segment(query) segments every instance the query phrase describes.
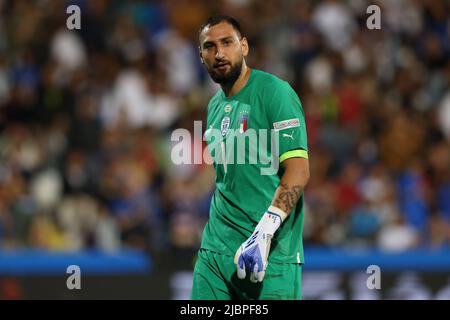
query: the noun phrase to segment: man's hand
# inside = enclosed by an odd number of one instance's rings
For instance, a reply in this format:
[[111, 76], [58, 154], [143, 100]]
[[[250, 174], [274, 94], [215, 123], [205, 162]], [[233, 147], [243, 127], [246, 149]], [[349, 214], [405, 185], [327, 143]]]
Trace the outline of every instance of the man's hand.
[[252, 235], [243, 243], [237, 251], [233, 262], [237, 265], [237, 274], [239, 279], [244, 279], [246, 276], [246, 271], [250, 271], [250, 281], [254, 283], [262, 282], [264, 277], [268, 262], [268, 258], [272, 237], [287, 215], [281, 209], [271, 206], [261, 219]]

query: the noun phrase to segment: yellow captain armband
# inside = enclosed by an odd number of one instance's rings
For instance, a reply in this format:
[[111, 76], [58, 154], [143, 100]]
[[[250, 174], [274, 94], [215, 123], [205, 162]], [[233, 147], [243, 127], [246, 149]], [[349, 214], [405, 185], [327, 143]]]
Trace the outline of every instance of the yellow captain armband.
[[306, 150], [296, 149], [298, 150], [293, 150], [286, 152], [280, 156], [279, 161], [280, 159], [280, 163], [286, 160], [287, 159], [297, 157], [308, 159], [308, 153]]

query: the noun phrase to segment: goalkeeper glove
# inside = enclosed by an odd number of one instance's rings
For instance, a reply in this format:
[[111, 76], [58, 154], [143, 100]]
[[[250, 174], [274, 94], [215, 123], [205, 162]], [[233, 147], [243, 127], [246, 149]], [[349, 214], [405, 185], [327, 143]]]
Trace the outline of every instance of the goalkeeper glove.
[[237, 251], [233, 262], [237, 265], [237, 275], [239, 279], [244, 279], [246, 276], [246, 270], [250, 272], [250, 281], [254, 283], [262, 282], [264, 277], [268, 262], [268, 258], [272, 237], [281, 224], [288, 215], [282, 210], [271, 205], [268, 210], [264, 214], [253, 233], [240, 247]]

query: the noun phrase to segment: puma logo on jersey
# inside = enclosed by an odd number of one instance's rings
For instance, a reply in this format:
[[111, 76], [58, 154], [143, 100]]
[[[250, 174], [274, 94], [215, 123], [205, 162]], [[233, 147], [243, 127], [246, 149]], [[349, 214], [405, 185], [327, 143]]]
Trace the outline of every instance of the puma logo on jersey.
[[292, 139], [293, 140], [294, 140], [293, 133], [294, 135], [294, 131], [292, 131], [290, 135], [285, 133], [282, 134], [283, 137], [287, 137]]

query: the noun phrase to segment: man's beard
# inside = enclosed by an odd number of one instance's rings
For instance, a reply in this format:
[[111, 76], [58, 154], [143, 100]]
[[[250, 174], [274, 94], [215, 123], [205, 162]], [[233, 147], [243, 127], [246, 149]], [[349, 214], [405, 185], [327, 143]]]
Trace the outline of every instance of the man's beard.
[[230, 69], [228, 73], [226, 73], [222, 74], [215, 71], [214, 67], [209, 70], [208, 71], [208, 72], [213, 80], [215, 82], [221, 85], [232, 85], [239, 78], [242, 68], [243, 60], [242, 58], [239, 62], [234, 65], [234, 66], [230, 64]]

